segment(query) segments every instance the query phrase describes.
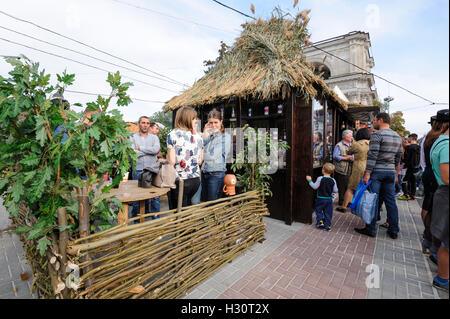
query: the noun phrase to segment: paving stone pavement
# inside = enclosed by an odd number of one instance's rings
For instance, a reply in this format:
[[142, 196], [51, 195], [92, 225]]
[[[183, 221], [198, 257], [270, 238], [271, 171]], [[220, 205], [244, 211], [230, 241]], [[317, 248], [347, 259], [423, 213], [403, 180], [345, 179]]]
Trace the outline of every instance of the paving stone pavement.
[[[0, 198], [0, 299], [27, 299], [36, 298], [31, 293], [31, 282], [32, 274], [31, 267], [27, 264], [26, 260], [23, 256], [23, 245], [16, 233], [11, 232], [11, 222], [8, 218], [8, 213], [2, 204], [2, 200]], [[28, 280], [24, 281], [21, 280], [21, 274], [26, 272], [28, 273]]]
[[[223, 267], [209, 278], [189, 292], [184, 298], [199, 299], [219, 298], [224, 299], [275, 299], [279, 298], [312, 299], [417, 299], [448, 299], [448, 293], [436, 290], [431, 283], [437, 269], [421, 251], [421, 236], [423, 232], [423, 225], [420, 215], [420, 206], [416, 201], [398, 202], [399, 212], [400, 233], [397, 241], [387, 237], [385, 229], [379, 227], [377, 238], [371, 238], [356, 233], [353, 228], [364, 226], [359, 218], [349, 213], [345, 214], [334, 212], [332, 233], [316, 229], [313, 225], [295, 224], [289, 226], [269, 218], [264, 218], [267, 225], [266, 242], [254, 245], [249, 251]], [[379, 288], [367, 288], [366, 283], [367, 278], [376, 268], [367, 268], [368, 265], [377, 265], [379, 272]], [[384, 211], [381, 218], [385, 218]]]
[[[441, 293], [431, 285], [434, 276], [437, 272], [437, 266], [428, 261], [427, 255], [423, 255], [421, 247], [421, 240], [424, 228], [420, 213], [421, 209], [417, 201], [406, 201], [398, 200], [397, 203], [399, 210], [399, 226], [400, 230], [398, 240], [393, 240], [388, 237], [385, 229], [378, 228], [378, 233], [375, 253], [374, 258], [374, 264], [378, 266], [381, 273], [380, 288], [375, 288], [369, 289], [368, 299], [390, 299], [394, 298], [407, 299], [427, 299], [448, 298], [448, 294]], [[382, 211], [382, 223], [386, 216], [384, 207], [384, 214]]]

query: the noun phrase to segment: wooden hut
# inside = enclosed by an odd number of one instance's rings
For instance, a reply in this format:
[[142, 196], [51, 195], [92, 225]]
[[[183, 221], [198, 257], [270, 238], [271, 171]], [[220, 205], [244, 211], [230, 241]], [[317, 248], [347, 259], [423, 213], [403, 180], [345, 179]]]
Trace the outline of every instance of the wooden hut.
[[[279, 138], [287, 142], [291, 148], [286, 153], [286, 165], [280, 165], [278, 171], [272, 175], [271, 189], [274, 195], [266, 200], [272, 217], [281, 220], [290, 225], [293, 221], [312, 223], [314, 192], [305, 180], [305, 175], [319, 175], [324, 162], [331, 158], [330, 151], [340, 137], [341, 126], [351, 120], [346, 113], [347, 104], [316, 75], [312, 66], [307, 63], [302, 52], [303, 46], [308, 44], [309, 35], [307, 30], [308, 12], [304, 11], [291, 19], [287, 19], [281, 12], [275, 13], [270, 20], [264, 21], [260, 19], [244, 24], [242, 33], [233, 46], [223, 53], [210, 70], [189, 89], [180, 95], [174, 97], [165, 104], [165, 111], [175, 111], [183, 106], [190, 106], [197, 109], [204, 125], [209, 111], [214, 108], [224, 112], [224, 127], [239, 128], [246, 124], [254, 128], [278, 128]], [[320, 157], [313, 159], [313, 149], [321, 148]], [[322, 144], [313, 141], [314, 137], [321, 135]]]

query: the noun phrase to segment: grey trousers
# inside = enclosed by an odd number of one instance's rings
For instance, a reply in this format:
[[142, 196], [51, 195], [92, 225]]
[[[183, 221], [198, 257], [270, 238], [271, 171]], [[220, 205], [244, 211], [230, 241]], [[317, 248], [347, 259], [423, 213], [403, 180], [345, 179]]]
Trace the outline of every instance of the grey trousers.
[[439, 186], [434, 195], [433, 202], [433, 213], [431, 223], [431, 231], [432, 235], [442, 241], [447, 249], [449, 249], [449, 186], [444, 184], [443, 186]]

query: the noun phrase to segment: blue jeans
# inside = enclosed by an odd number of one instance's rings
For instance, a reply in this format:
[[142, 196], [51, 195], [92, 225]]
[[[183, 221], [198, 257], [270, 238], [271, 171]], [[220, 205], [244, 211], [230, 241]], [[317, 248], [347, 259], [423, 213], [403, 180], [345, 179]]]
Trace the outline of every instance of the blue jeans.
[[[160, 212], [160, 198], [158, 197], [150, 200], [151, 202], [151, 213], [155, 213]], [[139, 202], [135, 202], [132, 204], [132, 208], [133, 206], [131, 213], [132, 218], [137, 217], [139, 213]], [[132, 178], [133, 180], [137, 180], [139, 175], [142, 171], [143, 170], [137, 170], [132, 172]], [[145, 200], [145, 212], [149, 214], [149, 200]], [[159, 218], [159, 216], [153, 216], [150, 218], [154, 219]], [[137, 220], [136, 223], [138, 222]]]
[[[370, 177], [372, 182], [370, 186], [371, 192], [374, 192], [383, 197], [387, 212], [387, 221], [389, 225], [388, 231], [389, 231], [395, 234], [399, 233], [398, 216], [398, 209], [396, 204], [395, 193], [395, 172], [373, 172]], [[371, 224], [367, 224], [367, 228], [372, 234], [376, 234], [376, 228], [377, 218], [373, 218]]]
[[202, 172], [202, 178], [201, 183], [202, 193], [204, 201], [212, 201], [221, 198], [223, 193], [224, 182], [225, 172], [214, 172], [206, 173]]
[[331, 222], [333, 213], [333, 200], [331, 199], [316, 198], [315, 207], [316, 217], [318, 222], [323, 219], [324, 226], [327, 227], [331, 226]]
[[202, 185], [200, 183], [200, 185], [197, 191], [194, 195], [191, 200], [191, 204], [194, 205], [200, 204], [201, 202]]

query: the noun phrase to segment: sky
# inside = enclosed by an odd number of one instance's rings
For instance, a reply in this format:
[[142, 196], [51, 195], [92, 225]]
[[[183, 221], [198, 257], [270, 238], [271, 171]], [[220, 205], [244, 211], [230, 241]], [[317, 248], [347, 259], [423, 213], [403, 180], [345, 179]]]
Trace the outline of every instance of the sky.
[[[150, 115], [162, 109], [163, 103], [181, 92], [204, 75], [203, 61], [217, 58], [221, 40], [231, 46], [239, 35], [242, 23], [251, 20], [210, 0], [42, 0], [38, 1], [24, 0], [0, 1], [0, 55], [25, 55], [52, 75], [52, 83], [56, 83], [56, 75], [65, 71], [76, 74], [76, 83], [67, 90], [96, 94], [94, 95], [66, 92], [65, 97], [72, 103], [84, 103], [95, 100], [97, 94], [110, 94], [106, 80], [108, 71], [113, 72], [120, 71], [124, 81], [135, 83], [129, 92], [134, 102], [126, 107], [118, 107], [127, 121], [135, 121], [142, 115]], [[371, 52], [375, 62], [373, 73], [407, 89], [421, 97], [409, 93], [376, 77], [375, 82], [380, 100], [390, 96], [394, 98], [390, 105], [390, 112], [403, 111], [407, 129], [421, 136], [429, 130], [429, 118], [449, 105], [429, 105], [432, 103], [449, 103], [449, 0], [370, 0], [300, 0], [297, 7], [293, 9], [293, 0], [272, 1], [264, 0], [220, 0], [225, 4], [251, 16], [268, 18], [276, 6], [294, 15], [303, 9], [311, 9], [309, 28], [312, 43], [354, 31], [369, 32], [371, 42]], [[6, 77], [11, 68], [4, 60], [0, 58], [0, 75]], [[74, 39], [89, 46], [85, 46], [42, 29], [36, 25]], [[89, 57], [51, 45], [49, 43], [68, 48], [92, 56]], [[61, 58], [62, 57], [80, 62], [84, 65]], [[252, 3], [255, 8], [255, 15], [250, 9]], [[106, 63], [93, 58], [100, 59], [116, 65]], [[22, 45], [48, 52], [41, 52]], [[93, 48], [106, 52], [110, 55], [98, 51]]]

